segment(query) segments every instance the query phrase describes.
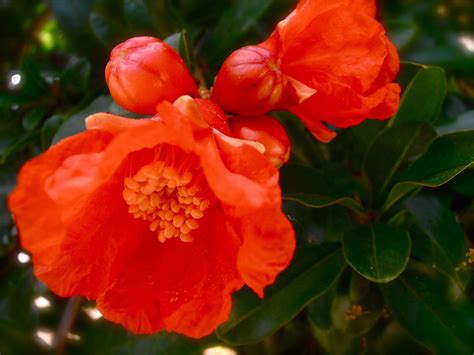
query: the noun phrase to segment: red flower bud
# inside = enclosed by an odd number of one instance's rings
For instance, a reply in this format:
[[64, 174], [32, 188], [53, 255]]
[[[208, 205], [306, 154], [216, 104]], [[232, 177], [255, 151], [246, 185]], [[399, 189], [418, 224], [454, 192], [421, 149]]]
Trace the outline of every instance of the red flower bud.
[[290, 155], [290, 142], [284, 127], [275, 119], [266, 115], [261, 115], [257, 116], [235, 117], [231, 122], [231, 131], [236, 138], [253, 141], [260, 143], [265, 147], [265, 151], [264, 155], [267, 156], [274, 166], [279, 167], [286, 163], [289, 159]]
[[224, 110], [235, 113], [252, 115], [265, 113], [271, 110], [278, 105], [287, 84], [287, 80], [282, 74], [277, 63], [277, 59], [274, 53], [268, 49], [256, 46], [247, 46], [232, 53], [223, 64], [216, 79], [211, 95], [211, 99], [218, 103]]
[[336, 136], [324, 123], [343, 128], [359, 124], [366, 119], [388, 119], [398, 110], [401, 87], [393, 82], [399, 68], [399, 58], [396, 50], [385, 34], [384, 28], [376, 21], [374, 0], [300, 0], [295, 10], [285, 19], [278, 24], [275, 30], [267, 40], [257, 46], [245, 47], [231, 54], [219, 72], [211, 96], [223, 109], [240, 114], [259, 114], [274, 110], [287, 110], [298, 116], [317, 139], [327, 143]]
[[198, 94], [196, 85], [184, 62], [176, 51], [171, 47], [157, 38], [149, 37], [134, 37], [120, 44], [113, 49], [106, 70], [106, 79], [112, 97], [120, 106], [132, 112], [152, 115], [156, 113], [156, 106], [164, 100], [172, 102], [179, 97], [186, 94], [197, 96]]

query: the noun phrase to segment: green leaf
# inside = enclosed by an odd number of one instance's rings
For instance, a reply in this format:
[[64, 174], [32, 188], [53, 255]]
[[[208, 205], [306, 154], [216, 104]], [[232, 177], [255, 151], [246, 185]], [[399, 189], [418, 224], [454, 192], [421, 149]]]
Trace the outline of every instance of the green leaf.
[[211, 38], [207, 47], [207, 53], [210, 61], [213, 65], [217, 64], [221, 61], [233, 50], [238, 48], [238, 42], [246, 32], [256, 25], [258, 19], [262, 16], [272, 3], [272, 0], [235, 0], [225, 13], [223, 13], [215, 27]]
[[324, 293], [334, 283], [345, 267], [345, 263], [341, 251], [333, 246], [308, 246], [298, 250], [289, 268], [280, 275], [275, 284], [268, 288], [264, 299], [259, 299], [254, 293], [247, 289], [237, 293], [233, 299], [233, 308], [229, 320], [217, 329], [216, 334], [222, 340], [230, 344], [246, 344], [256, 342], [267, 336], [272, 334], [293, 318], [310, 302]]
[[173, 34], [168, 37], [163, 41], [175, 49], [179, 54], [182, 58], [186, 64], [190, 72], [194, 72], [194, 59], [190, 40], [185, 29], [184, 29], [179, 32]]
[[409, 85], [403, 95], [401, 100], [399, 110], [389, 123], [389, 126], [398, 124], [407, 121], [422, 122], [433, 123], [438, 117], [442, 107], [447, 90], [447, 84], [445, 74], [442, 68], [435, 67], [426, 67], [419, 71]]
[[438, 354], [471, 354], [474, 348], [474, 309], [464, 296], [459, 288], [453, 282], [434, 269], [422, 264], [412, 262], [405, 272], [396, 280], [381, 286], [385, 300], [393, 315], [408, 331], [412, 336]]
[[281, 176], [280, 183], [282, 187], [283, 195], [283, 199], [296, 201], [308, 207], [320, 208], [338, 204], [354, 210], [362, 211], [363, 208], [358, 201], [348, 195], [355, 191], [354, 182], [351, 176], [343, 170], [339, 170], [334, 174], [328, 174], [329, 170], [323, 171], [304, 166], [288, 164], [281, 169]]
[[291, 158], [290, 162], [297, 164], [311, 166], [325, 166], [330, 157], [329, 156], [329, 150], [326, 144], [318, 142], [306, 128], [302, 122], [294, 115], [288, 112], [278, 111], [271, 114], [278, 119], [283, 124], [292, 144], [291, 153]]
[[386, 211], [409, 192], [421, 186], [432, 187], [436, 187], [446, 183], [465, 170], [474, 165], [474, 130], [469, 131], [457, 132], [441, 136], [434, 140], [426, 152], [411, 165], [407, 172], [400, 177], [399, 182], [392, 188], [382, 210]]
[[405, 92], [407, 88], [420, 70], [427, 68], [427, 67], [421, 64], [410, 62], [408, 62], [404, 61], [406, 62], [401, 62], [400, 69], [400, 71], [396, 80], [400, 85], [402, 89], [402, 92]]
[[421, 122], [404, 122], [390, 127], [381, 132], [369, 149], [364, 162], [364, 169], [371, 182], [376, 197], [374, 202], [381, 203], [387, 191], [391, 186], [396, 176], [407, 164], [411, 160], [425, 150], [427, 146], [436, 135], [435, 131], [429, 124]]
[[459, 175], [452, 181], [451, 188], [458, 193], [469, 197], [474, 198], [474, 183], [473, 185], [474, 177], [474, 170], [471, 169]]
[[283, 203], [283, 208], [284, 212], [293, 224], [298, 240], [304, 243], [313, 244], [317, 244], [329, 242], [341, 242], [343, 233], [353, 228], [354, 223], [349, 210], [341, 206], [336, 205], [320, 209], [315, 209], [307, 208], [298, 202], [285, 200]]
[[60, 115], [54, 115], [49, 117], [44, 124], [41, 129], [41, 145], [43, 150], [46, 150], [50, 146], [52, 142], [54, 137], [64, 122], [65, 121], [64, 116]]
[[37, 128], [41, 123], [41, 122], [46, 115], [48, 110], [48, 106], [42, 106], [34, 108], [33, 108], [28, 111], [25, 115], [22, 122], [23, 128], [27, 131], [31, 131]]
[[90, 105], [74, 114], [64, 122], [54, 137], [52, 143], [55, 144], [61, 140], [65, 138], [76, 134], [81, 132], [85, 130], [85, 120], [89, 115], [102, 112], [108, 112], [112, 100], [110, 96], [100, 96], [91, 103]]
[[380, 224], [374, 225], [365, 225], [344, 234], [343, 239], [343, 249], [346, 260], [353, 269], [369, 280], [379, 283], [385, 283], [395, 279], [402, 273], [408, 262], [410, 253], [411, 245], [409, 234], [405, 231], [388, 225]]
[[409, 230], [412, 242], [412, 256], [421, 261], [441, 271], [455, 280], [461, 289], [465, 289], [469, 278], [469, 272], [463, 266], [466, 260], [467, 245], [463, 230], [456, 220], [456, 217], [451, 210], [437, 199], [429, 196], [418, 196], [408, 200], [405, 204], [408, 209], [403, 212], [398, 214], [398, 221], [393, 221], [398, 225]]

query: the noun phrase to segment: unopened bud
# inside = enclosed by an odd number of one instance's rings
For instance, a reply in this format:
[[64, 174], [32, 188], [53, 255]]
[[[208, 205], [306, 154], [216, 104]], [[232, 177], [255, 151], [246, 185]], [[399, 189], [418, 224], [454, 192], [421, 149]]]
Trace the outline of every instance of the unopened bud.
[[111, 95], [118, 105], [134, 113], [152, 115], [156, 113], [156, 106], [164, 100], [172, 102], [182, 95], [198, 96], [197, 88], [193, 78], [179, 54], [171, 47], [157, 38], [149, 37], [134, 37], [116, 46], [112, 51], [111, 56], [106, 68], [106, 79]]
[[277, 167], [281, 166], [289, 160], [291, 144], [284, 128], [276, 119], [266, 115], [261, 115], [257, 116], [239, 116], [233, 117], [230, 123], [232, 133], [236, 138], [253, 141], [260, 143], [265, 147], [265, 151], [264, 155], [268, 157], [271, 162]]
[[248, 115], [262, 114], [275, 109], [281, 100], [287, 84], [287, 79], [282, 74], [279, 68], [278, 61], [273, 51], [259, 46], [247, 46], [235, 51], [226, 59], [217, 76], [211, 95], [211, 99], [216, 102], [226, 111]]

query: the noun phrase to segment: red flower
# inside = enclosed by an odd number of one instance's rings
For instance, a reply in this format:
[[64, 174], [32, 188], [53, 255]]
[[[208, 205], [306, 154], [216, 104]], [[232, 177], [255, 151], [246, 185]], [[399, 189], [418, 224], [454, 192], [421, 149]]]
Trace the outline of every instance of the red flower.
[[134, 113], [153, 115], [156, 113], [156, 106], [164, 100], [173, 101], [179, 97], [186, 94], [197, 96], [197, 87], [183, 60], [173, 48], [159, 39], [151, 37], [134, 37], [116, 46], [112, 51], [105, 73], [106, 79], [111, 95], [117, 104]]
[[217, 77], [211, 98], [228, 111], [244, 114], [258, 114], [277, 109], [289, 110], [299, 117], [319, 140], [328, 142], [336, 135], [321, 122], [326, 122], [337, 127], [346, 127], [358, 124], [365, 119], [385, 119], [391, 117], [398, 109], [400, 89], [397, 84], [392, 83], [399, 69], [399, 59], [396, 50], [386, 36], [383, 28], [375, 19], [374, 0], [301, 0], [296, 8], [287, 18], [280, 22], [270, 37], [260, 45], [241, 48], [235, 52], [226, 60]]
[[274, 282], [275, 278], [289, 263], [295, 247], [294, 234], [291, 225], [281, 211], [281, 194], [278, 184], [278, 171], [255, 147], [262, 149], [260, 144], [228, 137], [206, 123], [198, 105], [190, 97], [182, 97], [173, 105], [165, 102], [159, 105], [157, 118], [136, 120], [105, 114], [93, 115], [87, 119], [87, 131], [64, 140], [26, 164], [19, 174], [18, 185], [9, 198], [9, 206], [14, 215], [20, 234], [22, 246], [32, 253], [35, 275], [60, 296], [83, 295], [96, 301], [105, 318], [120, 323], [135, 333], [151, 333], [164, 329], [196, 337], [205, 336], [227, 319], [231, 306], [231, 294], [246, 284], [262, 297], [264, 287]]

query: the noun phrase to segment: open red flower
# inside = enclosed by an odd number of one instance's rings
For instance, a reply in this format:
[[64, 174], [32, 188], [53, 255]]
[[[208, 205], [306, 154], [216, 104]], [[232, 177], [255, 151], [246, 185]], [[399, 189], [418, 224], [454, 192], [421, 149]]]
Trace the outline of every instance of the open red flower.
[[9, 198], [9, 204], [19, 230], [22, 246], [32, 254], [35, 275], [60, 296], [83, 295], [96, 301], [105, 318], [120, 323], [135, 333], [151, 333], [164, 329], [195, 337], [205, 336], [227, 319], [231, 306], [231, 294], [246, 284], [263, 297], [263, 291], [289, 263], [295, 247], [294, 233], [289, 222], [281, 211], [281, 194], [278, 184], [278, 170], [254, 147], [261, 148], [260, 144], [229, 137], [206, 124], [199, 105], [189, 97], [182, 97], [173, 105], [166, 102], [158, 105], [158, 116], [152, 119], [132, 120], [108, 114], [96, 114], [87, 119], [87, 131], [63, 140], [25, 165], [19, 174], [18, 185]]
[[290, 110], [303, 121], [316, 138], [326, 143], [336, 136], [323, 122], [342, 128], [358, 124], [365, 119], [388, 119], [398, 110], [400, 89], [397, 84], [392, 83], [399, 69], [399, 58], [396, 50], [385, 34], [383, 27], [375, 19], [375, 6], [373, 0], [300, 0], [296, 8], [287, 18], [280, 22], [270, 37], [260, 45], [244, 47], [232, 53], [223, 65], [217, 77], [211, 97], [226, 110], [242, 114], [255, 115], [278, 109]]

